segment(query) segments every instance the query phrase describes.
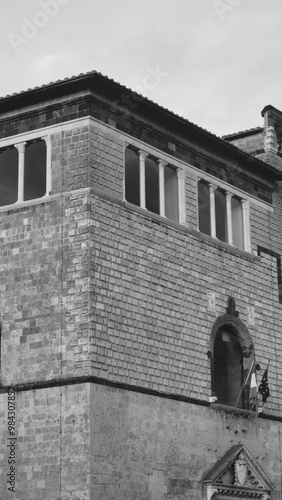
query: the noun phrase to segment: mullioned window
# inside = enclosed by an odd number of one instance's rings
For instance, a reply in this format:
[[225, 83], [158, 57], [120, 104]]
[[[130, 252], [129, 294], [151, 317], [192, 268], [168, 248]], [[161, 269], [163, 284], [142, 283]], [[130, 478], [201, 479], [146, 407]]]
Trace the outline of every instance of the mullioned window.
[[40, 198], [49, 193], [49, 180], [47, 170], [47, 156], [48, 142], [47, 138], [39, 138], [37, 139], [13, 144], [6, 147], [0, 148], [0, 206], [4, 206], [29, 200]]
[[182, 185], [182, 172], [180, 169], [168, 164], [164, 161], [153, 156], [141, 150], [134, 149], [133, 147], [127, 147], [125, 151], [125, 200], [144, 209], [148, 210], [163, 217], [182, 223], [180, 204]]
[[200, 179], [198, 182], [198, 227], [199, 231], [243, 250], [250, 251], [249, 222], [249, 213], [248, 202], [232, 193], [204, 180]]

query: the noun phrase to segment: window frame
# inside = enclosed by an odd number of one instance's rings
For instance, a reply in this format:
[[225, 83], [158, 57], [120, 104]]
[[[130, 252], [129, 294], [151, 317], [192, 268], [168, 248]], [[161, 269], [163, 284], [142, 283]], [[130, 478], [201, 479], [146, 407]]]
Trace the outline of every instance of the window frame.
[[[17, 189], [17, 199], [14, 203], [10, 203], [6, 205], [1, 205], [0, 209], [10, 206], [14, 206], [22, 203], [27, 204], [45, 197], [50, 196], [51, 190], [51, 145], [50, 134], [42, 134], [42, 130], [13, 136], [11, 137], [0, 140], [0, 150], [4, 150], [13, 147], [18, 150], [18, 166]], [[45, 192], [43, 196], [39, 196], [35, 198], [24, 200], [24, 167], [26, 146], [30, 143], [36, 142], [39, 141], [44, 141], [46, 145], [46, 175]]]
[[[125, 141], [124, 146], [124, 176], [123, 197], [124, 201], [145, 210], [155, 215], [160, 216], [174, 222], [185, 225], [185, 203], [184, 180], [184, 171], [182, 168], [170, 161], [163, 159], [162, 155], [143, 146], [137, 147], [136, 145]], [[140, 188], [139, 204], [132, 203], [126, 199], [126, 193], [127, 189], [126, 184], [126, 151], [128, 148], [137, 154], [139, 161], [139, 190]], [[159, 213], [152, 212], [147, 208], [146, 197], [146, 159], [147, 157], [158, 165], [158, 171], [159, 181], [158, 186], [159, 208]], [[166, 215], [166, 210], [165, 193], [166, 189], [165, 180], [165, 168], [167, 167], [175, 171], [177, 178], [177, 208], [178, 220], [172, 219]]]
[[[201, 176], [197, 176], [197, 229], [201, 234], [205, 234], [220, 242], [225, 243], [233, 247], [247, 252], [251, 252], [250, 218], [250, 204], [249, 199], [228, 185], [218, 182], [218, 184], [214, 178], [212, 180]], [[210, 232], [208, 233], [203, 232], [200, 228], [199, 205], [199, 183], [205, 184], [209, 189], [209, 206], [210, 228]], [[216, 206], [215, 195], [217, 190], [225, 194], [226, 224], [226, 241], [218, 238], [216, 224]], [[241, 201], [242, 216], [243, 248], [235, 245], [233, 239], [233, 225], [232, 218], [233, 220], [232, 205], [232, 197]]]
[[[250, 361], [253, 360], [253, 366], [256, 367], [254, 344], [248, 329], [239, 317], [237, 311], [233, 312], [227, 311], [227, 313], [217, 318], [212, 328], [210, 340], [210, 348], [211, 390], [211, 400], [213, 408], [226, 409], [226, 411], [234, 411], [234, 407], [223, 403], [217, 403], [217, 397], [215, 383], [216, 378], [215, 371], [215, 362], [214, 349], [216, 337], [219, 331], [224, 327], [230, 328], [235, 332], [242, 351], [243, 371], [243, 381], [245, 381], [250, 368]], [[242, 391], [243, 403], [243, 408], [237, 407], [235, 412], [244, 413], [253, 413], [256, 408], [250, 408], [249, 397], [249, 386], [247, 383]]]
[[[243, 369], [243, 354], [241, 345], [238, 338], [237, 332], [229, 325], [224, 324], [219, 328], [215, 337], [214, 346], [214, 393], [219, 404], [230, 406], [235, 406], [236, 402], [238, 408], [245, 408], [245, 400], [243, 392], [240, 396], [240, 391], [243, 385], [244, 380]], [[230, 371], [230, 366], [233, 366], [232, 371]], [[221, 358], [220, 364], [219, 362], [219, 358]], [[234, 368], [235, 363], [236, 363], [236, 367]], [[229, 341], [225, 340], [229, 338]]]

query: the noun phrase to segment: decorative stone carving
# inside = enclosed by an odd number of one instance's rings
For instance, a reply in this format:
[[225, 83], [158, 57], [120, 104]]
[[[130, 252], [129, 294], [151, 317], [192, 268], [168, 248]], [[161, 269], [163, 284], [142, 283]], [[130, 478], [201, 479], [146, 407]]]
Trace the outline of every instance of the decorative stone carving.
[[227, 301], [227, 304], [226, 313], [232, 316], [238, 317], [239, 316], [239, 312], [236, 310], [236, 306], [235, 299], [231, 296], [230, 296]]
[[213, 468], [203, 481], [206, 487], [206, 496], [207, 500], [218, 500], [227, 497], [231, 500], [239, 498], [243, 499], [250, 498], [257, 500], [266, 500], [270, 499], [270, 494], [274, 486], [249, 451], [242, 445], [236, 445], [231, 448]]
[[248, 471], [247, 468], [247, 463], [246, 461], [243, 453], [240, 453], [237, 460], [236, 460], [234, 465], [235, 471], [235, 483], [233, 484], [240, 486], [244, 486], [246, 482], [247, 478]]
[[207, 308], [210, 312], [214, 312], [216, 311], [216, 307], [215, 294], [214, 292], [208, 292], [207, 295]]

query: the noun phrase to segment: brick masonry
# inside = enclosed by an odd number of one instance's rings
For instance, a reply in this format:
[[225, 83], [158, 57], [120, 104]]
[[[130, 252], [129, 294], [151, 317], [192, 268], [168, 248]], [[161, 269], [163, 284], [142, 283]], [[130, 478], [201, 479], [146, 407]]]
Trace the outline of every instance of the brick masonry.
[[[51, 160], [52, 188], [50, 197], [0, 209], [1, 386], [0, 391], [0, 489], [3, 500], [12, 498], [6, 487], [7, 467], [7, 387], [16, 386], [17, 458], [17, 500], [65, 499], [110, 500], [119, 499], [162, 500], [207, 498], [201, 480], [233, 444], [244, 443], [276, 486], [272, 499], [281, 499], [281, 339], [280, 330], [282, 306], [278, 303], [277, 260], [267, 253], [257, 256], [258, 246], [282, 255], [281, 225], [282, 211], [281, 186], [261, 171], [261, 163], [256, 173], [246, 157], [234, 152], [234, 157], [211, 136], [200, 148], [198, 133], [185, 139], [183, 129], [173, 133], [170, 124], [162, 128], [138, 108], [134, 119], [110, 105], [81, 91], [64, 99], [42, 102], [40, 108], [32, 104], [15, 120], [16, 111], [3, 113], [0, 128], [2, 138], [37, 129], [40, 136], [44, 127], [63, 124], [51, 130]], [[261, 365], [260, 378], [268, 360], [271, 395], [263, 415], [255, 420], [236, 415], [232, 420], [227, 413], [209, 408], [211, 392], [211, 366], [207, 353], [211, 347], [211, 330], [216, 319], [225, 312], [227, 297], [235, 296], [237, 308], [253, 339], [257, 362]], [[131, 139], [144, 141], [145, 145], [185, 163], [186, 225], [177, 224], [129, 204], [124, 199], [124, 147]], [[250, 210], [252, 253], [241, 251], [197, 232], [196, 176], [201, 170], [252, 195]]]
[[[188, 231], [181, 231], [155, 220], [150, 216], [143, 216], [118, 205], [112, 207], [112, 214], [107, 223], [102, 223], [106, 209], [109, 214], [109, 202], [102, 202], [96, 197], [92, 205], [97, 213], [93, 216], [101, 228], [95, 231], [91, 260], [96, 286], [93, 292], [92, 309], [96, 319], [95, 350], [98, 342], [104, 353], [100, 362], [103, 367], [99, 372], [99, 356], [95, 352], [92, 363], [94, 375], [102, 374], [113, 379], [136, 384], [206, 400], [210, 394], [210, 362], [206, 354], [209, 348], [211, 329], [217, 317], [225, 313], [226, 299], [229, 295], [236, 296], [241, 319], [248, 324], [248, 308], [253, 307], [255, 312], [255, 324], [248, 326], [254, 341], [258, 361], [263, 367], [266, 362], [266, 350], [273, 363], [270, 372], [275, 372], [280, 363], [279, 351], [280, 337], [275, 325], [281, 321], [281, 306], [278, 302], [278, 290], [276, 264], [269, 255], [258, 259], [211, 243]], [[272, 409], [280, 414], [279, 395], [279, 380], [272, 379]], [[214, 312], [208, 310], [208, 293], [215, 293], [216, 306]], [[261, 217], [259, 222], [262, 233], [267, 231], [268, 221], [268, 216], [263, 230]], [[273, 336], [273, 348], [269, 340], [269, 329]], [[237, 291], [240, 282], [240, 297]], [[265, 237], [265, 246], [269, 241]]]

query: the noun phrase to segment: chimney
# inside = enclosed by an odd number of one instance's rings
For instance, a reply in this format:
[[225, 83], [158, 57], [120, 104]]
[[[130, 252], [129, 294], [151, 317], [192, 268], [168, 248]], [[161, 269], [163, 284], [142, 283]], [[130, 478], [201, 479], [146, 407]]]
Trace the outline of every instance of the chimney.
[[262, 111], [261, 114], [264, 119], [264, 152], [256, 155], [261, 159], [275, 168], [281, 172], [282, 170], [282, 158], [280, 148], [282, 140], [282, 112], [276, 108], [271, 105], [267, 105]]
[[267, 126], [266, 128], [265, 126], [265, 131], [264, 148], [265, 152], [272, 152], [277, 153], [278, 151], [277, 137], [276, 134], [274, 126]]
[[276, 108], [270, 105], [266, 105], [260, 114], [264, 117], [265, 140], [265, 152], [270, 152], [277, 153], [279, 149], [279, 144], [281, 144], [282, 132], [282, 112]]

